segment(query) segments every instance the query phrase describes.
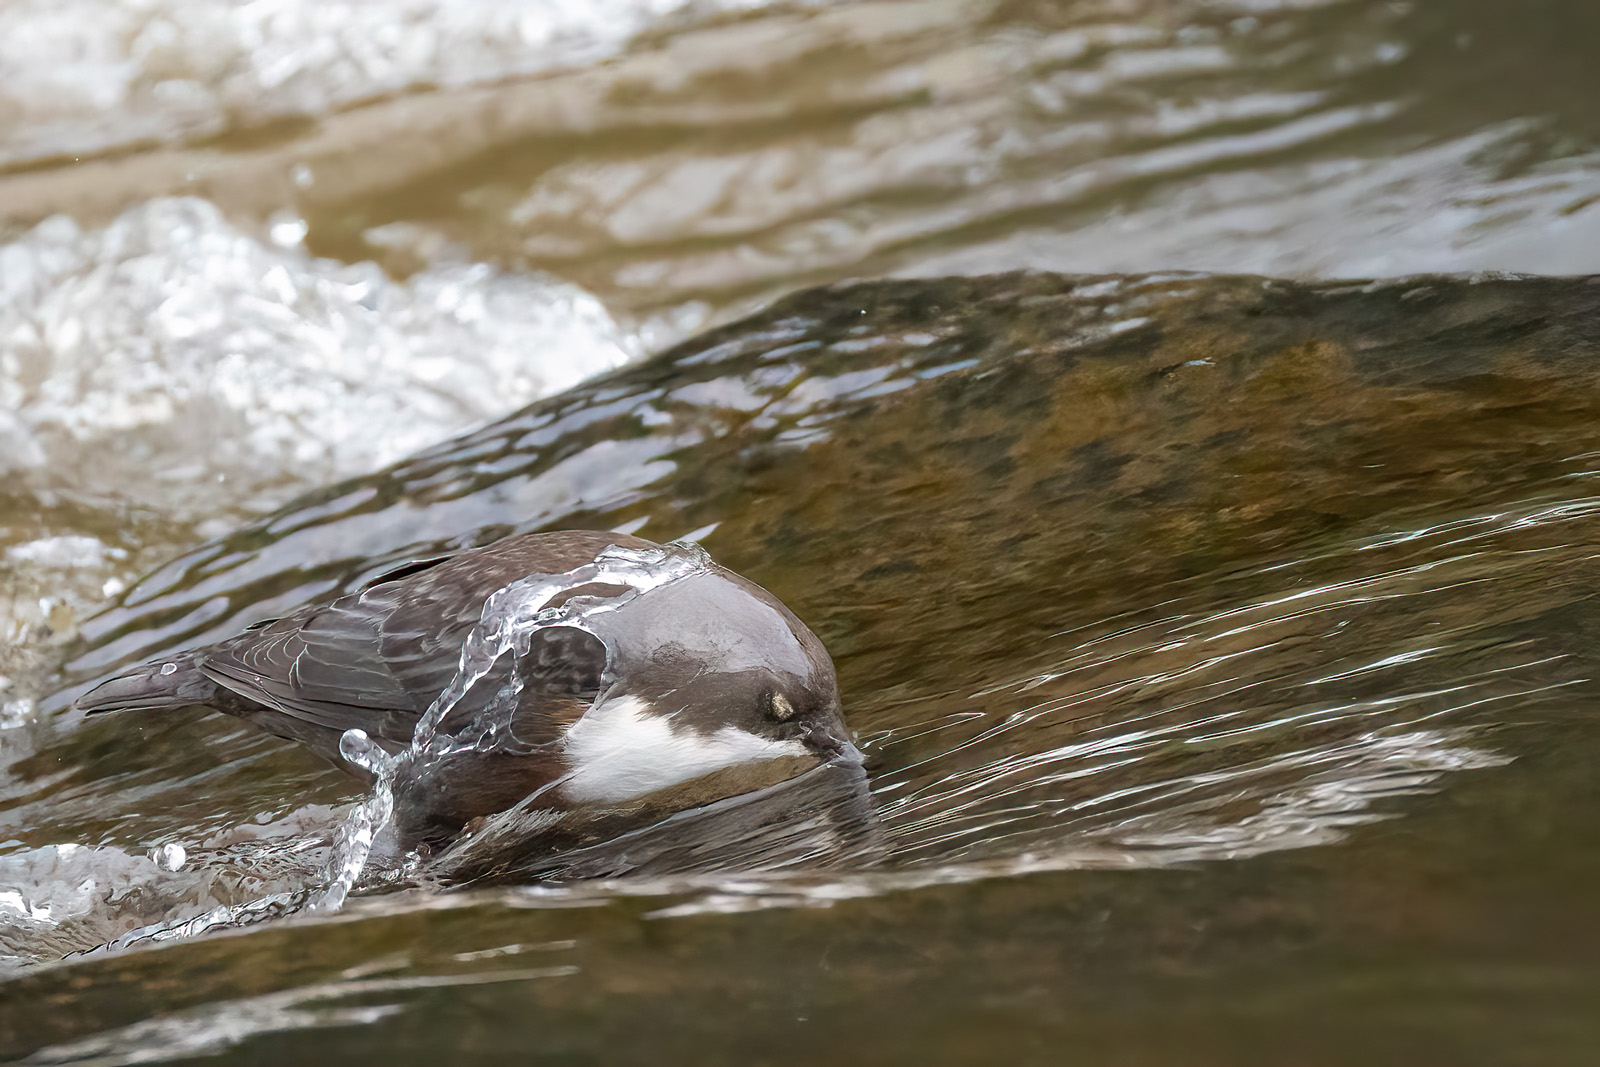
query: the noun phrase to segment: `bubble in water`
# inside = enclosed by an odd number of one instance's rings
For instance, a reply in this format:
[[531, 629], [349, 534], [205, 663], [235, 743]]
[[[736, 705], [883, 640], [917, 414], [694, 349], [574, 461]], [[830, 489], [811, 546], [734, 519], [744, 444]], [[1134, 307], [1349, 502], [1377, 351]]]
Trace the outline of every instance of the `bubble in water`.
[[183, 866], [187, 859], [187, 851], [182, 845], [175, 843], [166, 843], [152, 850], [151, 859], [165, 870], [175, 872]]

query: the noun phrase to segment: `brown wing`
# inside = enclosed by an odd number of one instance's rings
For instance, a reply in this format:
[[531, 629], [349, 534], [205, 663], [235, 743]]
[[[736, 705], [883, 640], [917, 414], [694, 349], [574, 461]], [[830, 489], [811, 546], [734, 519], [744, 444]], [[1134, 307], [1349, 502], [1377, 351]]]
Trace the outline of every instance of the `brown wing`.
[[[398, 745], [409, 742], [418, 719], [457, 672], [461, 647], [491, 593], [520, 578], [564, 572], [588, 562], [606, 545], [644, 545], [637, 539], [609, 533], [567, 532], [514, 537], [461, 555], [407, 565], [375, 579], [358, 592], [319, 607], [309, 608], [215, 645], [199, 657], [199, 668], [214, 681], [242, 697], [328, 732], [327, 748], [336, 750], [338, 734], [353, 727]], [[488, 700], [491, 687], [478, 686], [474, 692]]]
[[248, 631], [204, 651], [197, 659], [199, 669], [218, 684], [251, 701], [330, 732], [329, 746], [348, 728], [361, 728], [374, 737], [405, 744], [428, 702], [406, 687], [400, 675], [382, 656], [382, 627], [396, 606], [390, 598], [369, 598], [365, 591], [318, 608], [295, 613], [259, 629]]

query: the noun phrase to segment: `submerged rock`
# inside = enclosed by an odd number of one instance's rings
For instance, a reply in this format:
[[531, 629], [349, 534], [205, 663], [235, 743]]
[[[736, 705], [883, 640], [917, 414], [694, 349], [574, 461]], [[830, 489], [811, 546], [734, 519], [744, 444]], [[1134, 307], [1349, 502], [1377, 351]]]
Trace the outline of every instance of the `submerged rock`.
[[[344, 482], [171, 562], [88, 622], [58, 702], [110, 670], [351, 589], [397, 563], [544, 527], [611, 528], [662, 540], [691, 535], [807, 618], [837, 660], [847, 717], [862, 734], [890, 865], [974, 864], [977, 871], [1192, 860], [1335, 840], [1383, 798], [1422, 789], [1447, 772], [1499, 763], [1473, 730], [1511, 707], [1529, 715], [1590, 677], [1585, 596], [1600, 574], [1580, 545], [1600, 497], [1590, 456], [1600, 451], [1600, 280], [1481, 277], [1302, 285], [1253, 277], [1020, 275], [845, 285], [807, 292], [376, 474]], [[59, 716], [59, 732], [11, 770], [60, 823], [100, 818], [87, 799], [132, 747], [115, 726]], [[193, 724], [150, 724], [137, 750], [170, 770], [170, 794], [200, 768]], [[215, 805], [251, 803], [244, 775], [208, 794]], [[244, 747], [285, 775], [311, 780], [286, 757]]]
[[[1435, 498], [1511, 489], [1483, 454], [1554, 462], [1595, 442], [1592, 393], [1574, 386], [1600, 375], [1600, 278], [1440, 277], [1304, 285], [1255, 277], [1172, 275], [1085, 277], [1031, 274], [841, 285], [799, 293], [750, 318], [695, 338], [650, 361], [601, 377], [378, 473], [344, 481], [161, 567], [84, 628], [86, 643], [67, 669], [73, 678], [225, 632], [296, 601], [337, 595], [404, 560], [486, 543], [509, 533], [551, 527], [617, 528], [663, 540], [699, 529], [720, 559], [755, 576], [847, 642], [870, 629], [863, 606], [913, 598], [923, 619], [1004, 584], [1006, 574], [1042, 570], [1090, 594], [1123, 586], [1137, 573], [1153, 583], [1348, 527], [1384, 510]], [[1089, 551], [1112, 540], [1127, 549], [1113, 575]], [[1534, 424], [1500, 418], [1491, 436], [1480, 421], [1532, 406], [1545, 414]]]

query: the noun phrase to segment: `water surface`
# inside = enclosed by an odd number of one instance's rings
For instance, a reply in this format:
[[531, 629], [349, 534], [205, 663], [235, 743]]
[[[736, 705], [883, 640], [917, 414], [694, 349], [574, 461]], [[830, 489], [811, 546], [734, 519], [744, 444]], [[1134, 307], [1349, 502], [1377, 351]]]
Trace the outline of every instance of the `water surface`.
[[[485, 1057], [583, 1062], [893, 1060], [1147, 1063], [1586, 1062], [1593, 1043], [1593, 645], [1596, 304], [1592, 282], [1462, 277], [1347, 285], [1177, 276], [1179, 268], [1323, 279], [1431, 271], [1597, 271], [1594, 14], [1588, 4], [1092, 3], [245, 5], [178, 0], [145, 6], [8, 6], [0, 129], [0, 704], [0, 939], [16, 965], [0, 1003], [3, 1054], [54, 1062]], [[327, 595], [408, 555], [563, 524], [687, 536], [784, 597], [835, 651], [885, 844], [842, 865], [712, 869], [553, 887], [360, 897], [334, 917], [282, 917], [325, 860], [329, 831], [360, 791], [303, 754], [214, 718], [83, 721], [59, 710], [76, 687], [114, 667]], [[800, 296], [742, 323], [738, 317], [811, 283], [1021, 269], [1158, 272], [1154, 277], [892, 282]], [[722, 322], [722, 330], [496, 423], [525, 403]], [[49, 962], [152, 924], [186, 923], [134, 948]], [[265, 922], [205, 937], [210, 909], [243, 907]]]
[[[698, 529], [708, 549], [783, 595], [831, 646], [867, 764], [882, 846], [841, 864], [739, 862], [551, 887], [372, 896], [332, 918], [277, 919], [226, 939], [196, 939], [228, 904], [270, 918], [315, 877], [335, 814], [295, 808], [350, 798], [352, 789], [303, 754], [215, 719], [56, 718], [29, 730], [8, 778], [9, 868], [33, 914], [11, 937], [23, 956], [86, 948], [150, 922], [189, 926], [12, 979], [8, 1025], [59, 1060], [110, 1048], [113, 1061], [175, 1041], [289, 1052], [307, 1029], [356, 1027], [355, 1047], [422, 1051], [480, 1034], [487, 1050], [558, 1040], [579, 1055], [644, 1055], [597, 1020], [659, 1011], [673, 1057], [730, 1037], [717, 1002], [752, 1005], [732, 1038], [760, 1042], [795, 1026], [830, 1056], [911, 1048], [959, 1061], [959, 1039], [1039, 1055], [1080, 1026], [1163, 1056], [1248, 1009], [1306, 1050], [1339, 1013], [1438, 1042], [1465, 998], [1494, 998], [1472, 1054], [1493, 1061], [1534, 960], [1556, 996], [1578, 996], [1581, 941], [1488, 912], [1551, 894], [1571, 922], [1589, 914], [1565, 873], [1584, 851], [1535, 844], [1558, 829], [1589, 739], [1595, 468], [1593, 281], [1428, 279], [1305, 287], [1253, 278], [1024, 276], [852, 286], [802, 296], [378, 474], [336, 486], [170, 564], [88, 625], [68, 681], [358, 579], [391, 555], [428, 550], [412, 514], [478, 519], [469, 540], [535, 525], [623, 526], [659, 538]], [[542, 490], [586, 452], [609, 460], [593, 496], [557, 497]], [[69, 973], [89, 1025], [28, 1010]], [[200, 968], [210, 984], [150, 985], [129, 970]], [[1404, 1026], [1373, 1009], [1423, 981]], [[887, 1042], [871, 1020], [894, 1010], [916, 1023]], [[1241, 1058], [1231, 1040], [1206, 1040], [1220, 1063]]]

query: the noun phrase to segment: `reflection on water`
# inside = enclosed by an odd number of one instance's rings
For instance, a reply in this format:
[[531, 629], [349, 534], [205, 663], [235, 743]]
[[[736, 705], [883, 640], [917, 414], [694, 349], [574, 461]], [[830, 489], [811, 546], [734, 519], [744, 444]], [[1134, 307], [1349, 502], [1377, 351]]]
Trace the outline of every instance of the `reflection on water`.
[[[376, 1024], [406, 1009], [399, 995], [490, 983], [518, 983], [572, 976], [577, 970], [571, 966], [557, 965], [471, 973], [377, 977], [354, 977], [242, 1000], [205, 1004], [194, 1009], [104, 1032], [84, 1040], [66, 1043], [38, 1051], [19, 1062], [42, 1065], [131, 1063], [186, 1059], [222, 1053], [249, 1038], [278, 1031], [300, 1031]], [[370, 999], [387, 1002], [347, 1004], [342, 1002]]]
[[[347, 259], [375, 257], [396, 272], [462, 256], [556, 272], [665, 339], [791, 288], [852, 276], [1016, 269], [1131, 271], [1179, 268], [1335, 277], [1478, 268], [1573, 272], [1596, 269], [1597, 133], [1586, 102], [1598, 86], [1577, 45], [1599, 29], [1589, 5], [1542, 1], [1535, 16], [1513, 17], [1500, 4], [1140, 0], [1130, 3], [673, 3], [409, 5], [389, 34], [372, 32], [378, 9], [350, 4], [224, 8], [207, 0], [172, 0], [141, 16], [116, 8], [106, 53], [85, 58], [78, 91], [108, 81], [125, 121], [91, 136], [55, 114], [75, 97], [34, 88], [61, 79], [52, 33], [16, 61], [19, 122], [5, 147], [16, 158], [166, 141], [136, 158], [0, 172], [5, 218], [30, 223], [56, 210], [98, 220], [153, 195], [200, 193], [236, 217], [302, 216], [311, 248]], [[23, 4], [13, 42], [49, 20]], [[301, 113], [319, 117], [305, 126], [262, 124]]]
[[[1593, 811], [1595, 337], [1593, 287], [1574, 281], [1297, 286], [1245, 278], [1017, 279], [853, 287], [791, 299], [765, 317], [252, 522], [290, 490], [375, 466], [635, 350], [610, 317], [656, 348], [812, 282], [989, 270], [1256, 271], [1288, 276], [1600, 268], [1594, 5], [1578, 3], [1113, 0], [1105, 3], [245, 3], [11, 3], [0, 19], [0, 463], [0, 939], [15, 964], [0, 1002], [0, 1053], [49, 1062], [145, 1062], [189, 1054], [271, 1059], [562, 1055], [594, 1059], [1028, 1061], [1067, 1046], [1087, 1061], [1373, 1063], [1404, 1046], [1435, 1062], [1586, 1062], [1592, 1049]], [[352, 800], [347, 786], [300, 754], [212, 718], [77, 722], [45, 674], [70, 649], [73, 687], [125, 660], [331, 594], [396, 558], [545, 525], [623, 528], [660, 540], [699, 531], [717, 557], [775, 589], [834, 649], [870, 786], [701, 813], [527, 874], [584, 876], [571, 884], [357, 897], [340, 916], [293, 916]]]
[[[403, 466], [317, 496], [204, 548], [148, 579], [97, 622], [76, 668], [83, 677], [303, 593], [311, 564], [293, 533], [326, 547], [316, 564], [328, 589], [356, 581], [380, 563], [383, 535], [408, 552], [415, 528], [368, 519], [424, 487], [475, 507], [506, 510], [578, 444], [632, 437], [651, 476], [612, 470], [635, 494], [563, 525], [629, 525], [653, 536], [697, 524], [782, 589], [796, 566], [809, 584], [784, 595], [832, 638], [851, 720], [864, 737], [871, 804], [849, 787], [822, 807], [779, 792], [776, 823], [759, 803], [677, 819], [612, 845], [531, 859], [517, 875], [619, 879], [602, 896], [676, 892], [672, 915], [840, 898], [1058, 869], [1166, 867], [1338, 841], [1447, 774], [1501, 766], [1514, 757], [1488, 735], [1500, 724], [1554, 714], [1591, 682], [1590, 652], [1572, 641], [1592, 566], [1587, 342], [1552, 308], [1588, 307], [1584, 282], [1403, 282], [1385, 287], [1264, 285], [1250, 278], [1059, 279], [1041, 276], [864, 287], [809, 295], [643, 366], [532, 408]], [[169, 835], [199, 775], [212, 781], [206, 821], [298, 781], [294, 755], [221, 733], [211, 753], [193, 751], [189, 719], [148, 736], [135, 716], [66, 728], [14, 766], [8, 804], [27, 847], [12, 892], [30, 917], [51, 904], [25, 876], [39, 851], [70, 832], [76, 841], [125, 847], [152, 832], [188, 854], [187, 878], [250, 863]], [[304, 863], [256, 881], [267, 909], [178, 890], [120, 920], [136, 944], [281, 912], [272, 893], [304, 893]], [[1480, 404], [1459, 372], [1491, 365], [1501, 390], [1558, 388], [1573, 406], [1542, 404], [1488, 442], [1433, 438], [1425, 409], [1437, 418]], [[498, 854], [443, 856], [446, 881], [505, 875]], [[123, 736], [118, 749], [147, 752], [148, 765], [96, 767], [89, 738]], [[1463, 348], [1456, 335], [1492, 322], [1517, 346], [1509, 353]], [[150, 811], [121, 825], [104, 820], [105, 797], [143, 795]], [[753, 495], [722, 458], [732, 453], [786, 491]], [[1463, 511], [1461, 478], [1494, 475], [1495, 499]], [[291, 841], [291, 851], [326, 847], [327, 822]], [[1235, 499], [1212, 469], [1250, 473]], [[905, 454], [964, 443], [936, 461], [904, 462]], [[1111, 554], [1105, 522], [1126, 524]], [[704, 434], [708, 411], [734, 421]]]
[[[546, 860], [536, 873], [578, 883], [527, 890], [480, 891], [455, 902], [414, 892], [359, 901], [351, 918], [363, 923], [442, 907], [597, 908], [619, 900], [641, 900], [652, 922], [780, 908], [810, 908], [910, 889], [1052, 871], [1162, 867], [1335, 843], [1352, 828], [1401, 814], [1396, 799], [1447, 786], [1445, 775], [1500, 766], [1515, 755], [1493, 740], [1493, 727], [1558, 715], [1592, 679], [1592, 654], [1571, 644], [1572, 609], [1587, 597], [1587, 585], [1551, 578], [1594, 570], [1590, 541], [1600, 498], [1576, 495], [1384, 531], [1300, 556], [1234, 570], [1121, 617], [1073, 627], [961, 672], [974, 676], [1034, 664], [1010, 683], [904, 702], [867, 741], [873, 800], [865, 806], [846, 781], [828, 818], [780, 789], [769, 812], [739, 804], [670, 820], [655, 830]], [[75, 929], [43, 912], [72, 903], [37, 873], [50, 849], [12, 855], [0, 909], [27, 908], [39, 932], [18, 948], [35, 956], [98, 944], [115, 915], [162, 897], [172, 920], [123, 936], [121, 945], [146, 945], [282, 916], [298, 906], [283, 895], [322, 863], [332, 812], [315, 833], [301, 823], [275, 847], [288, 863], [274, 870], [260, 847], [191, 850], [180, 882], [155, 859], [97, 858], [65, 880], [78, 895], [119, 876], [132, 897], [104, 891], [92, 912], [101, 925]], [[397, 973], [378, 976], [352, 965], [343, 976], [238, 999], [222, 999], [43, 1050], [29, 1063], [128, 1062], [143, 1048], [170, 1055], [217, 1052], [264, 1032], [367, 1025], [419, 1007], [419, 993], [479, 983], [522, 983], [578, 974], [572, 964], [526, 967], [527, 945], [457, 954], [489, 969], [420, 973], [403, 960], [372, 961]], [[215, 881], [222, 871], [250, 871], [226, 907], [215, 904]]]
[[163, 0], [128, 5], [93, 0], [21, 0], [0, 10], [0, 59], [11, 75], [0, 89], [0, 110], [19, 116], [0, 141], [0, 165], [91, 155], [149, 144], [232, 134], [423, 88], [477, 84], [602, 61], [636, 36], [685, 7], [702, 17], [759, 4], [705, 0], [553, 0], [517, 6], [493, 0], [406, 0], [382, 5], [341, 0], [324, 3], [230, 3], [225, 0]]
[[[1586, 668], [1545, 644], [1551, 637], [1516, 625], [1538, 602], [1517, 591], [1533, 576], [1570, 563], [1575, 554], [1562, 543], [1596, 508], [1593, 500], [1399, 533], [1317, 557], [1229, 575], [1200, 594], [1216, 608], [1188, 611], [1183, 600], [1167, 601], [1157, 622], [1132, 621], [1102, 637], [1077, 628], [1042, 644], [1070, 645], [1068, 655], [1040, 674], [974, 694], [974, 711], [891, 732], [874, 747], [910, 764], [880, 779], [885, 824], [908, 855], [955, 859], [1037, 850], [1069, 830], [1113, 852], [1130, 849], [1152, 862], [1245, 856], [1264, 850], [1338, 840], [1340, 828], [1371, 820], [1373, 802], [1424, 787], [1447, 771], [1493, 766], [1502, 758], [1472, 742], [1467, 727], [1567, 699], [1562, 690], [1587, 680]], [[1541, 530], [1558, 546], [1512, 551], [1509, 530]]]
[[838, 870], [872, 869], [885, 859], [885, 842], [866, 774], [853, 760], [819, 766], [791, 780], [674, 814], [649, 826], [633, 829], [625, 819], [604, 840], [558, 851], [517, 855], [489, 833], [465, 839], [429, 864], [428, 875], [444, 882], [572, 883], [597, 879], [629, 879], [617, 886], [622, 893], [666, 879], [681, 885], [685, 876], [706, 875], [718, 882], [730, 872], [755, 884], [765, 884], [767, 872]]
[[[1594, 269], [1595, 130], [1555, 131], [1542, 119], [1551, 102], [1502, 93], [1465, 117], [1450, 102], [1478, 68], [1479, 35], [1530, 33], [1485, 10], [1348, 3], [969, 5], [933, 3], [846, 6], [819, 14], [772, 11], [761, 21], [682, 35], [667, 56], [639, 55], [600, 86], [555, 85], [521, 95], [529, 122], [488, 146], [497, 166], [434, 171], [350, 208], [374, 230], [345, 234], [349, 219], [313, 228], [313, 242], [392, 257], [380, 227], [398, 217], [490, 256], [524, 258], [589, 286], [610, 303], [673, 322], [838, 276], [992, 271], [1025, 267], [1077, 271], [1185, 269], [1346, 276], [1492, 267], [1560, 272]], [[582, 124], [552, 126], [544, 97], [582, 100]], [[759, 71], [761, 115], [780, 110], [803, 121], [760, 123], [747, 91]], [[1567, 5], [1546, 14], [1590, 33], [1590, 17]], [[1593, 76], [1572, 71], [1572, 91], [1591, 92]]]

